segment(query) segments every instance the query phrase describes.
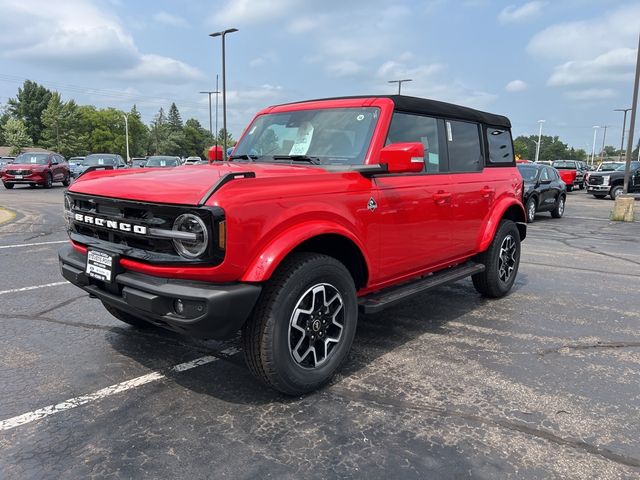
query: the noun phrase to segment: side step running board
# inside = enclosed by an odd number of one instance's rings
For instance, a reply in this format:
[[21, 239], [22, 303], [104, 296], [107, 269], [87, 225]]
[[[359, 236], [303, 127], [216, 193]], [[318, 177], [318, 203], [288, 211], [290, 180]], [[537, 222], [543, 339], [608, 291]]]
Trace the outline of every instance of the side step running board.
[[472, 275], [483, 272], [486, 269], [484, 265], [473, 262], [468, 262], [463, 264], [438, 272], [429, 275], [398, 286], [390, 287], [386, 289], [372, 293], [358, 299], [360, 311], [365, 314], [376, 313], [409, 297], [439, 286], [457, 281]]

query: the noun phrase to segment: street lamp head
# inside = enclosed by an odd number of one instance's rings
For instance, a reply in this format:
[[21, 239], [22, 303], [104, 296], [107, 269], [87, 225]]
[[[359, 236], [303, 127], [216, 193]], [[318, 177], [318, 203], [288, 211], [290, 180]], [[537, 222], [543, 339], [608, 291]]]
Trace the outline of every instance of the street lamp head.
[[239, 30], [236, 28], [232, 28], [217, 32], [216, 32], [209, 34], [209, 36], [214, 37], [222, 36], [229, 33], [237, 32]]
[[544, 123], [547, 121], [545, 120], [538, 120], [538, 123]]
[[593, 127], [594, 129], [598, 129], [601, 127], [597, 125], [594, 125]]

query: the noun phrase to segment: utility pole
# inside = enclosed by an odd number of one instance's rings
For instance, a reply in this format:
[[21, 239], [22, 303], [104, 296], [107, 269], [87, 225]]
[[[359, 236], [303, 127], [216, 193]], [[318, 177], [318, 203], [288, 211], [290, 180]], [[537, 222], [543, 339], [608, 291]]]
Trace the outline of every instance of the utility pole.
[[640, 36], [639, 34], [635, 77], [634, 84], [634, 88], [630, 121], [630, 128], [628, 138], [626, 154], [625, 174], [624, 179], [624, 193], [627, 194], [629, 184], [630, 170], [631, 156], [633, 148], [634, 132], [635, 122], [638, 104], [638, 92], [640, 85]]
[[623, 126], [622, 131], [620, 152], [619, 157], [619, 161], [622, 161], [622, 157], [624, 149], [624, 142], [626, 123], [627, 112], [631, 110], [631, 108], [628, 108], [624, 109], [614, 109], [614, 111], [619, 111], [624, 112]]
[[593, 126], [594, 132], [592, 149], [591, 162], [592, 165], [596, 164], [595, 163], [595, 146], [596, 144], [597, 130], [601, 127], [597, 126]]
[[219, 92], [213, 91], [200, 91], [201, 94], [206, 94], [208, 95], [209, 107], [209, 126], [210, 134], [213, 135], [212, 132], [212, 118], [211, 99], [211, 95]]
[[604, 129], [603, 137], [602, 146], [601, 152], [600, 153], [601, 161], [604, 161], [605, 149], [606, 133], [609, 126], [607, 125], [605, 125], [600, 127]]
[[545, 120], [540, 120], [538, 121], [539, 125], [539, 133], [538, 142], [536, 148], [535, 162], [537, 163], [539, 160], [540, 147], [541, 141], [542, 127]]
[[219, 32], [215, 32], [210, 34], [211, 37], [221, 36], [222, 40], [222, 81], [223, 87], [222, 91], [223, 99], [223, 128], [224, 132], [223, 139], [223, 161], [227, 161], [227, 139], [228, 135], [227, 130], [226, 101], [226, 79], [225, 56], [225, 38], [226, 34], [227, 34], [239, 31], [235, 28], [231, 28]]
[[125, 127], [126, 147], [126, 152], [127, 164], [130, 164], [129, 144], [128, 125], [128, 119], [127, 115], [123, 113], [123, 117], [125, 121]]
[[218, 74], [216, 74], [216, 88], [215, 95], [216, 93], [215, 110], [215, 128], [216, 132], [215, 137], [215, 145], [217, 148], [218, 144], [218, 136], [219, 132], [218, 127], [218, 103], [219, 95], [221, 92], [219, 91], [218, 82]]
[[398, 85], [398, 95], [402, 94], [401, 93], [401, 87], [402, 83], [406, 82], [410, 82], [414, 80], [410, 79], [402, 79], [400, 80], [392, 80], [387, 82], [390, 83], [397, 83]]

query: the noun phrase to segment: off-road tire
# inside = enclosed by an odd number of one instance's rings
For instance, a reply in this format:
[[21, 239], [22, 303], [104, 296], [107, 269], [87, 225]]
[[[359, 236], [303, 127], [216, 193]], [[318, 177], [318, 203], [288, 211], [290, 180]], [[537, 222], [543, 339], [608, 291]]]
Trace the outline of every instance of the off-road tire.
[[624, 192], [624, 187], [621, 185], [616, 185], [611, 188], [610, 192], [610, 196], [612, 200], [615, 200], [618, 196]]
[[[477, 256], [476, 261], [485, 265], [485, 270], [472, 276], [473, 285], [478, 292], [485, 297], [494, 298], [500, 298], [507, 294], [511, 288], [517, 276], [520, 258], [520, 238], [518, 229], [514, 222], [510, 220], [502, 220], [488, 249]], [[500, 255], [503, 244], [508, 237], [511, 237], [515, 246], [515, 250], [513, 258], [514, 262], [513, 269], [505, 282], [500, 277]]]
[[136, 316], [130, 314], [110, 305], [106, 302], [102, 302], [105, 309], [113, 316], [119, 320], [132, 326], [137, 328], [144, 329], [153, 327], [154, 325]]
[[532, 223], [535, 221], [535, 217], [537, 209], [537, 202], [535, 197], [532, 197], [527, 201], [526, 208], [527, 223]]
[[12, 189], [14, 188], [14, 184], [12, 183], [5, 183], [3, 182], [4, 187], [7, 189]]
[[[328, 382], [346, 359], [355, 335], [358, 313], [355, 284], [352, 277], [344, 265], [332, 257], [314, 253], [301, 252], [293, 254], [283, 262], [265, 285], [251, 318], [244, 325], [242, 331], [242, 340], [246, 364], [253, 375], [268, 386], [285, 394], [295, 396], [315, 390]], [[342, 316], [343, 326], [339, 340], [327, 356], [324, 363], [306, 368], [293, 358], [291, 343], [291, 325], [294, 314], [309, 291], [319, 285], [329, 285], [340, 294], [343, 312]], [[315, 307], [315, 295], [312, 302]]]
[[562, 194], [558, 199], [554, 208], [551, 212], [551, 216], [554, 218], [560, 218], [563, 216], [565, 207], [566, 205], [566, 198]]
[[44, 183], [43, 186], [46, 189], [50, 189], [52, 186], [53, 182], [53, 178], [51, 174], [52, 173], [48, 173]]

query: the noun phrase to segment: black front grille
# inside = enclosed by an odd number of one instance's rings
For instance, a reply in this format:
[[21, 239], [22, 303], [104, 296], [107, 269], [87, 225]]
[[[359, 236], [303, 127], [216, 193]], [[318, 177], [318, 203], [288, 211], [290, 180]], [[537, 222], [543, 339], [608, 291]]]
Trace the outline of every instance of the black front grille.
[[[72, 211], [71, 210], [70, 233], [73, 240], [83, 244], [114, 251], [122, 255], [152, 263], [171, 264], [216, 264], [221, 262], [225, 252], [218, 250], [217, 228], [213, 228], [216, 222], [224, 220], [224, 212], [218, 207], [195, 208], [186, 206], [164, 205], [82, 195], [69, 193]], [[185, 213], [191, 213], [200, 216], [209, 229], [210, 244], [206, 254], [202, 258], [195, 260], [186, 259], [177, 254], [171, 239], [154, 237], [150, 234], [141, 234], [123, 231], [102, 225], [90, 224], [75, 219], [75, 215], [85, 215], [94, 219], [99, 218], [107, 221], [122, 222], [151, 229], [171, 230], [176, 218]]]
[[26, 170], [10, 169], [12, 170], [7, 170], [7, 173], [11, 175], [29, 175], [33, 172], [30, 170]]
[[602, 185], [603, 183], [603, 177], [599, 176], [590, 176], [588, 180], [588, 183], [591, 185]]

